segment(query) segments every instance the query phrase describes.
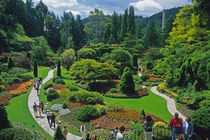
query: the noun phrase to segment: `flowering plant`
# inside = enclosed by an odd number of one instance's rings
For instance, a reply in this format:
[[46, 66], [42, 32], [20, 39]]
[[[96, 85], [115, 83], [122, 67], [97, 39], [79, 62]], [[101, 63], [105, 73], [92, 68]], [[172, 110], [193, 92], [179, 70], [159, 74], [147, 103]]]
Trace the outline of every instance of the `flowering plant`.
[[28, 88], [29, 87], [33, 85], [33, 81], [35, 80], [30, 80], [30, 81], [22, 83], [16, 90], [12, 90], [11, 89], [10, 94], [19, 95], [27, 92]]
[[57, 90], [67, 89], [66, 88], [66, 86], [64, 85], [53, 85], [52, 89], [53, 88]]
[[16, 90], [21, 84], [22, 83], [19, 83], [15, 84], [8, 86], [3, 90], [7, 91]]

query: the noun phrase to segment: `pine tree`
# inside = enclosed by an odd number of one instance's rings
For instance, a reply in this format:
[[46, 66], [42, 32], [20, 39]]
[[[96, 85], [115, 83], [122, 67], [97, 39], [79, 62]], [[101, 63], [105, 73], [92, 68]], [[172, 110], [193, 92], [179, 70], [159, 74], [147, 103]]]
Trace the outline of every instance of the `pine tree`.
[[0, 131], [2, 129], [11, 127], [11, 125], [8, 119], [6, 110], [5, 109], [3, 105], [0, 105], [0, 119], [1, 117], [0, 122]]
[[133, 66], [137, 68], [138, 66], [138, 54], [134, 54], [133, 57]]
[[125, 37], [127, 32], [128, 32], [128, 9], [126, 9], [124, 13], [123, 18], [122, 24], [121, 31], [120, 41], [123, 41], [124, 37]]
[[146, 114], [145, 114], [144, 110], [142, 110], [140, 115], [140, 119], [145, 119], [146, 118]]
[[120, 81], [120, 90], [122, 93], [129, 94], [129, 95], [134, 94], [135, 90], [135, 85], [133, 80], [133, 76], [132, 75], [129, 67], [125, 67], [123, 74]]
[[62, 131], [60, 127], [61, 126], [58, 126], [54, 135], [54, 140], [66, 140], [66, 138], [62, 132]]
[[112, 16], [111, 32], [111, 35], [113, 35], [113, 37], [112, 41], [115, 41], [110, 43], [114, 44], [118, 42], [118, 16], [114, 11], [114, 14]]
[[140, 22], [137, 28], [137, 33], [136, 34], [139, 39], [142, 38], [143, 35], [142, 30], [142, 26]]
[[14, 63], [11, 56], [10, 55], [8, 62], [8, 69], [11, 69], [14, 65]]
[[34, 77], [38, 77], [38, 68], [36, 60], [34, 63]]
[[130, 6], [128, 20], [128, 30], [133, 36], [135, 33], [135, 21], [134, 8], [133, 6]]
[[57, 76], [60, 77], [61, 75], [61, 70], [60, 59], [57, 63]]

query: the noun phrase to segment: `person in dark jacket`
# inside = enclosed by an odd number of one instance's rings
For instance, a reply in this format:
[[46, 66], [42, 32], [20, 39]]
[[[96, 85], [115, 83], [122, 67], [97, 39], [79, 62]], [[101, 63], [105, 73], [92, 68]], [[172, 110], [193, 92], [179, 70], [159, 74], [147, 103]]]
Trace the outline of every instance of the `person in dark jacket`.
[[145, 140], [152, 140], [152, 133], [153, 121], [151, 117], [151, 116], [148, 115], [146, 118], [146, 120], [143, 124], [143, 126], [145, 129]]
[[186, 118], [186, 121], [183, 122], [183, 129], [184, 139], [187, 140], [191, 140], [193, 132], [194, 129], [193, 124], [191, 121], [190, 117], [188, 115]]

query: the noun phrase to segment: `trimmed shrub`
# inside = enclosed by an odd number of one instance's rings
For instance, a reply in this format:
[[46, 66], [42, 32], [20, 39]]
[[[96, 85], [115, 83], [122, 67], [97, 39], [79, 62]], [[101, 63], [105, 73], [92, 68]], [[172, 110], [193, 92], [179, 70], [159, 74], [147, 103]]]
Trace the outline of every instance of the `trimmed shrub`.
[[59, 84], [65, 85], [65, 84], [64, 80], [60, 79], [56, 79], [54, 82], [54, 83]]
[[110, 103], [107, 107], [107, 111], [124, 111], [125, 110], [123, 106], [119, 104], [115, 103], [111, 104]]
[[118, 93], [118, 90], [114, 88], [113, 88], [109, 91], [112, 93]]
[[15, 67], [11, 69], [7, 72], [12, 75], [17, 75], [22, 74], [28, 72], [26, 69], [22, 68]]
[[82, 80], [81, 79], [80, 84], [84, 85], [82, 84], [85, 84], [85, 82], [86, 81]]
[[0, 128], [1, 132], [2, 130], [3, 129], [11, 127], [11, 124], [9, 120], [8, 121], [7, 113], [3, 105], [0, 105], [0, 119], [1, 117], [0, 122]]
[[79, 91], [79, 89], [78, 88], [74, 86], [70, 86], [69, 89], [71, 91]]
[[52, 87], [54, 85], [50, 84], [48, 84], [44, 86], [44, 90], [48, 90], [47, 89]]
[[34, 63], [34, 74], [33, 72], [34, 76], [34, 77], [38, 77], [38, 66], [36, 60]]
[[60, 97], [58, 92], [56, 90], [52, 89], [50, 89], [47, 94], [47, 100], [50, 101], [52, 100]]
[[54, 140], [66, 140], [66, 138], [62, 132], [62, 131], [60, 127], [61, 126], [58, 126], [54, 135]]
[[62, 106], [64, 109], [67, 109], [68, 107], [65, 101]]
[[210, 107], [206, 108], [202, 108], [195, 111], [191, 116], [191, 121], [193, 122], [194, 126], [195, 133], [202, 139], [206, 139], [206, 138], [210, 137], [210, 133], [209, 135], [210, 129], [210, 118], [209, 114], [210, 110]]
[[84, 122], [88, 122], [89, 121], [97, 118], [98, 116], [99, 118], [99, 113], [96, 108], [95, 108], [92, 106], [89, 105], [81, 109], [80, 110], [77, 114], [77, 119]]
[[150, 77], [148, 75], [144, 74], [140, 77], [143, 81], [145, 81]]
[[60, 77], [61, 77], [61, 68], [60, 59], [57, 63], [57, 76]]
[[8, 69], [11, 69], [14, 65], [14, 63], [11, 56], [10, 55], [8, 62]]

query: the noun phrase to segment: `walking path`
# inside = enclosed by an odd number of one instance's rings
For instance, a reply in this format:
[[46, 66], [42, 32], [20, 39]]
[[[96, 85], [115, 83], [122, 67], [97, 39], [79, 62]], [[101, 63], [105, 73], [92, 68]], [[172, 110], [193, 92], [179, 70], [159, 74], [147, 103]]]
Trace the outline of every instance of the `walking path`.
[[[186, 117], [182, 114], [176, 109], [176, 105], [174, 100], [166, 95], [161, 93], [157, 91], [157, 86], [153, 86], [151, 89], [152, 92], [157, 95], [163, 98], [167, 101], [167, 107], [169, 112], [174, 116], [175, 112], [179, 113], [179, 117], [183, 119], [184, 121]], [[138, 71], [139, 77], [141, 77], [142, 76], [141, 72]]]
[[[36, 118], [33, 111], [33, 106], [34, 102], [39, 103], [39, 97], [37, 96], [37, 92], [33, 87], [29, 95], [28, 102], [28, 107], [33, 117], [40, 126], [49, 134], [53, 137], [54, 135], [54, 130], [50, 128], [50, 127], [47, 120], [46, 115], [47, 114], [42, 114], [42, 117], [40, 118]], [[74, 134], [68, 133], [67, 138], [67, 140], [81, 140], [81, 137], [73, 135]], [[46, 82], [52, 78], [53, 78], [53, 74], [54, 70], [50, 70], [47, 77], [43, 80], [42, 84], [46, 83]], [[41, 85], [40, 88], [41, 90]]]

